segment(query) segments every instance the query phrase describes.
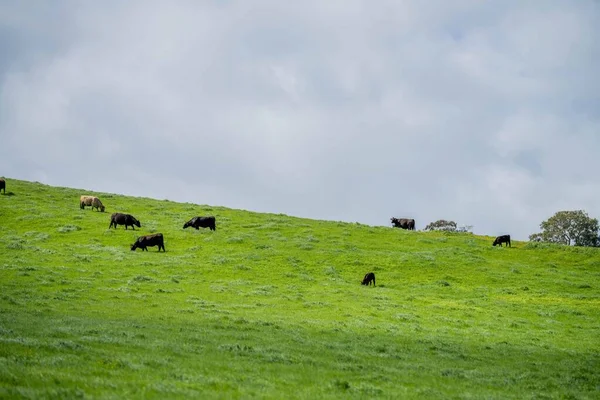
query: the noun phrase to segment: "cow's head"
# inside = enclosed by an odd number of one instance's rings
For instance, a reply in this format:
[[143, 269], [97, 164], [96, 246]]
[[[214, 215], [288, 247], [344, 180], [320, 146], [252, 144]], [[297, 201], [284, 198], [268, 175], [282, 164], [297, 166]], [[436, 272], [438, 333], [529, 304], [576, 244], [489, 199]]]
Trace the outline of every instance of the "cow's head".
[[500, 239], [496, 238], [493, 243], [493, 246], [497, 246], [495, 245], [499, 244], [499, 240]]
[[105, 212], [105, 206], [101, 205], [103, 206], [100, 206], [100, 208], [101, 212]]
[[134, 219], [134, 225], [138, 227], [141, 227], [141, 223], [136, 219]]
[[132, 243], [131, 250], [131, 251], [135, 251], [136, 250], [138, 246], [138, 242], [136, 241], [133, 245]]
[[187, 222], [183, 225], [183, 229], [184, 229], [190, 226], [190, 224], [191, 223]]

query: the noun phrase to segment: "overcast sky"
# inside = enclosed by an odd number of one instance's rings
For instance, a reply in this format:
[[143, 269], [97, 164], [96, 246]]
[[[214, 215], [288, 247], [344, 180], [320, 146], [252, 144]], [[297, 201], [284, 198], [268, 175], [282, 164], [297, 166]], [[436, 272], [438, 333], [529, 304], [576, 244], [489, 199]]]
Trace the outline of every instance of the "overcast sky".
[[391, 216], [416, 218], [417, 230], [436, 219], [453, 219], [460, 225], [473, 225], [475, 233], [494, 235], [509, 233], [520, 240], [539, 230], [539, 223], [560, 210], [585, 209], [592, 217], [600, 217], [600, 1], [594, 0], [486, 1], [358, 1], [352, 0], [260, 1], [63, 1], [39, 2], [0, 0], [0, 176], [63, 186], [323, 219], [388, 225]]

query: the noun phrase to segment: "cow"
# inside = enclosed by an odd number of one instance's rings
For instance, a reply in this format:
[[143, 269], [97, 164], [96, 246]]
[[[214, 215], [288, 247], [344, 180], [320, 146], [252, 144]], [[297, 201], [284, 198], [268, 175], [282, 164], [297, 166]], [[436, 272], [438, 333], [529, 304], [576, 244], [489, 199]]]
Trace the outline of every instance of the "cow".
[[193, 218], [187, 222], [183, 225], [183, 229], [188, 227], [192, 227], [199, 231], [199, 227], [205, 228], [209, 228], [214, 231], [216, 230], [216, 224], [214, 216], [202, 217], [198, 216]]
[[503, 235], [496, 237], [496, 238], [493, 243], [493, 246], [500, 245], [502, 248], [502, 243], [506, 243], [507, 245], [505, 246], [509, 247], [508, 246], [512, 247], [511, 244], [511, 242], [510, 235]]
[[415, 220], [413, 219], [406, 219], [404, 218], [400, 219], [393, 217], [392, 216], [391, 221], [391, 222], [394, 227], [410, 230], [414, 230], [415, 228]]
[[144, 251], [148, 251], [147, 248], [148, 247], [158, 246], [159, 253], [162, 247], [163, 252], [165, 252], [164, 242], [162, 233], [153, 234], [139, 237], [138, 237], [136, 241], [131, 245], [131, 251], [135, 251], [137, 248], [141, 248]]
[[92, 196], [88, 196], [82, 195], [80, 198], [80, 208], [83, 209], [87, 206], [91, 206], [93, 211], [94, 207], [95, 208], [99, 211], [105, 212], [105, 208], [101, 201], [96, 197]]
[[366, 274], [361, 283], [362, 285], [366, 285], [368, 286], [372, 281], [374, 287], [375, 285], [375, 274], [372, 272], [370, 272]]
[[6, 194], [6, 183], [5, 179], [0, 178], [0, 191], [4, 190], [4, 194]]
[[135, 230], [134, 226], [141, 227], [141, 223], [136, 218], [129, 214], [113, 213], [111, 216], [111, 221], [109, 226], [109, 230], [113, 225], [116, 230], [117, 225], [125, 225], [126, 231], [128, 226], [132, 226], [132, 229]]

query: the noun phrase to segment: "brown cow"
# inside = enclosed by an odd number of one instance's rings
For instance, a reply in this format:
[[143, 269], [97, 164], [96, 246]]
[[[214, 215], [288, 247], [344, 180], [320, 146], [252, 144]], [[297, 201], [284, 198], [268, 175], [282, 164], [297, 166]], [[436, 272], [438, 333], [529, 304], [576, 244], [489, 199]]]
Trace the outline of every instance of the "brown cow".
[[101, 201], [96, 197], [92, 196], [88, 196], [82, 195], [80, 198], [80, 208], [83, 209], [87, 206], [91, 206], [93, 210], [95, 208], [98, 210], [96, 211], [100, 211], [104, 212], [105, 208]]

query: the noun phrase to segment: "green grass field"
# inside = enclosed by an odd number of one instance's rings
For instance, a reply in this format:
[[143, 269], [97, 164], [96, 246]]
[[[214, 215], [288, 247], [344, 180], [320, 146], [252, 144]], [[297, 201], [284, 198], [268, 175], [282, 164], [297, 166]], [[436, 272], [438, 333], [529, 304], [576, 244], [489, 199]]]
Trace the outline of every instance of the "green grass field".
[[[462, 234], [415, 232], [359, 224], [312, 220], [202, 205], [98, 193], [7, 179], [7, 195], [0, 195], [0, 398], [424, 398], [516, 398], [600, 398], [600, 250], [514, 242], [512, 248], [491, 247], [493, 238]], [[157, 232], [164, 233], [166, 252], [129, 250], [137, 236]], [[108, 229], [111, 212], [131, 213], [142, 222], [141, 230]], [[182, 229], [183, 223], [195, 215], [214, 215], [217, 219], [217, 231]], [[105, 213], [79, 208], [80, 194], [98, 195], [106, 207]], [[376, 274], [377, 287], [360, 286], [361, 277], [372, 270]]]

